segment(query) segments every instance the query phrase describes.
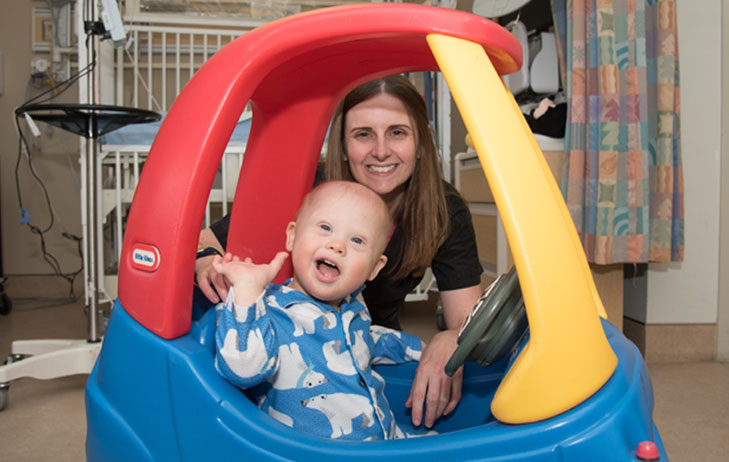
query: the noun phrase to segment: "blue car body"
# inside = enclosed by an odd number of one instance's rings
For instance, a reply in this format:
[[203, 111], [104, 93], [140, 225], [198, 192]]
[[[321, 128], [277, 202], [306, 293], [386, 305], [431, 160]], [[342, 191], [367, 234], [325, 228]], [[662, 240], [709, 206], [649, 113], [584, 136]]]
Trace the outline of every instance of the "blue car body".
[[[128, 315], [118, 301], [112, 313], [102, 351], [86, 386], [87, 432], [87, 460], [92, 461], [164, 461], [217, 459], [247, 461], [397, 461], [408, 460], [431, 461], [638, 461], [635, 452], [639, 442], [649, 440], [657, 443], [662, 461], [668, 460], [652, 419], [653, 403], [652, 384], [639, 350], [606, 320], [602, 323], [610, 344], [619, 359], [618, 366], [610, 379], [597, 393], [575, 408], [545, 421], [520, 425], [507, 425], [492, 418], [489, 409], [491, 400], [512, 358], [506, 358], [488, 367], [469, 362], [465, 364], [463, 396], [455, 412], [439, 420], [434, 428], [439, 435], [403, 440], [356, 443], [331, 441], [300, 434], [264, 414], [238, 389], [221, 378], [214, 369], [214, 314], [212, 310], [193, 323], [189, 334], [171, 341], [165, 340], [148, 331]], [[414, 364], [395, 366], [379, 366], [378, 371], [387, 381], [386, 393], [398, 420], [409, 420], [409, 411], [404, 407], [415, 370]]]

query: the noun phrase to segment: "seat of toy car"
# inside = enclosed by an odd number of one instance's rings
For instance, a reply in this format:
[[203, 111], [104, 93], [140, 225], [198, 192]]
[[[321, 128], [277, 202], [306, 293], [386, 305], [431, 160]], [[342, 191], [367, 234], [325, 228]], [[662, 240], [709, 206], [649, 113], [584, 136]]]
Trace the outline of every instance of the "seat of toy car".
[[215, 309], [208, 309], [197, 319], [193, 320], [190, 331], [188, 335], [202, 345], [213, 355], [215, 354], [215, 334], [216, 320]]
[[[443, 417], [436, 422], [437, 432], [447, 432], [486, 424], [495, 420], [490, 410], [491, 399], [499, 385], [528, 340], [528, 326], [522, 298], [514, 268], [510, 272], [497, 279], [485, 292], [473, 309], [462, 329], [459, 338], [460, 345], [446, 367], [446, 372], [452, 373], [463, 364], [464, 371], [461, 403], [453, 415]], [[410, 411], [403, 406], [407, 400], [417, 364], [413, 363], [396, 366], [374, 366], [378, 373], [385, 378], [387, 396], [397, 421], [403, 424], [410, 421]], [[187, 336], [202, 345], [209, 354], [209, 360], [213, 362], [216, 352], [216, 310], [204, 302], [202, 307], [194, 307], [191, 328]]]
[[[513, 349], [509, 354], [500, 357], [487, 367], [474, 361], [464, 363], [464, 379], [461, 402], [455, 412], [438, 420], [435, 426], [437, 432], [442, 433], [469, 428], [495, 421], [490, 411], [491, 400], [499, 384], [516, 356], [517, 350]], [[401, 423], [410, 421], [410, 410], [403, 405], [407, 400], [417, 364], [413, 362], [394, 366], [390, 365], [374, 366], [378, 373], [384, 377], [386, 384], [385, 392], [397, 421]], [[209, 360], [213, 362], [215, 355], [215, 338], [216, 316], [215, 309], [208, 309], [197, 319], [192, 321], [190, 331], [186, 336], [201, 344], [209, 354]], [[521, 341], [518, 349], [523, 348], [525, 341]], [[230, 388], [235, 386], [229, 383]], [[248, 396], [244, 389], [243, 394]]]

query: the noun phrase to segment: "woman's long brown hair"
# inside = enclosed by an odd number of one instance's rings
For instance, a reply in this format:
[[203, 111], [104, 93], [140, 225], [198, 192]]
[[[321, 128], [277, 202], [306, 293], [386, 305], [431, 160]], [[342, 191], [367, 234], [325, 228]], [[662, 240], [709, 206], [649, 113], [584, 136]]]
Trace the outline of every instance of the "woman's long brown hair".
[[438, 154], [431, 132], [424, 99], [408, 79], [400, 75], [393, 75], [368, 82], [359, 86], [347, 94], [335, 111], [330, 132], [325, 163], [325, 176], [327, 180], [345, 180], [354, 181], [348, 165], [345, 161], [346, 149], [344, 143], [344, 119], [351, 108], [382, 93], [390, 94], [403, 102], [414, 125], [417, 149], [416, 153], [417, 157], [415, 169], [406, 186], [403, 199], [396, 210], [392, 211], [393, 221], [400, 224], [403, 235], [403, 243], [399, 257], [389, 277], [397, 279], [411, 275], [420, 276], [429, 265], [438, 249], [446, 239], [449, 223], [444, 189]]

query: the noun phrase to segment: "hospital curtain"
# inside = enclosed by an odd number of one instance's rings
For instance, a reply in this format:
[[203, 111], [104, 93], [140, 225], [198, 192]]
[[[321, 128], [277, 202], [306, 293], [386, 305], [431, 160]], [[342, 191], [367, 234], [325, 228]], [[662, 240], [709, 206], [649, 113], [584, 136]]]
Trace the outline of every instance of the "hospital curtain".
[[684, 244], [683, 183], [679, 127], [679, 68], [675, 0], [551, 0], [560, 46], [560, 58], [568, 109], [565, 143], [566, 156], [561, 188], [589, 261], [599, 264], [683, 261]]

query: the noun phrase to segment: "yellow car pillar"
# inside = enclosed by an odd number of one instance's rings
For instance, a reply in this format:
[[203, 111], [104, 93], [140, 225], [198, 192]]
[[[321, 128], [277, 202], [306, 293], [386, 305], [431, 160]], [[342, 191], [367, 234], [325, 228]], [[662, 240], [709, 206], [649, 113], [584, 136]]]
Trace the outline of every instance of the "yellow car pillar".
[[427, 40], [456, 102], [478, 155], [504, 226], [519, 277], [530, 328], [529, 341], [501, 383], [492, 402], [492, 414], [502, 422], [518, 424], [547, 419], [578, 405], [595, 393], [609, 379], [617, 364], [617, 359], [606, 338], [600, 320], [605, 313], [574, 225], [552, 174], [519, 108], [480, 45], [454, 37], [432, 34]]

